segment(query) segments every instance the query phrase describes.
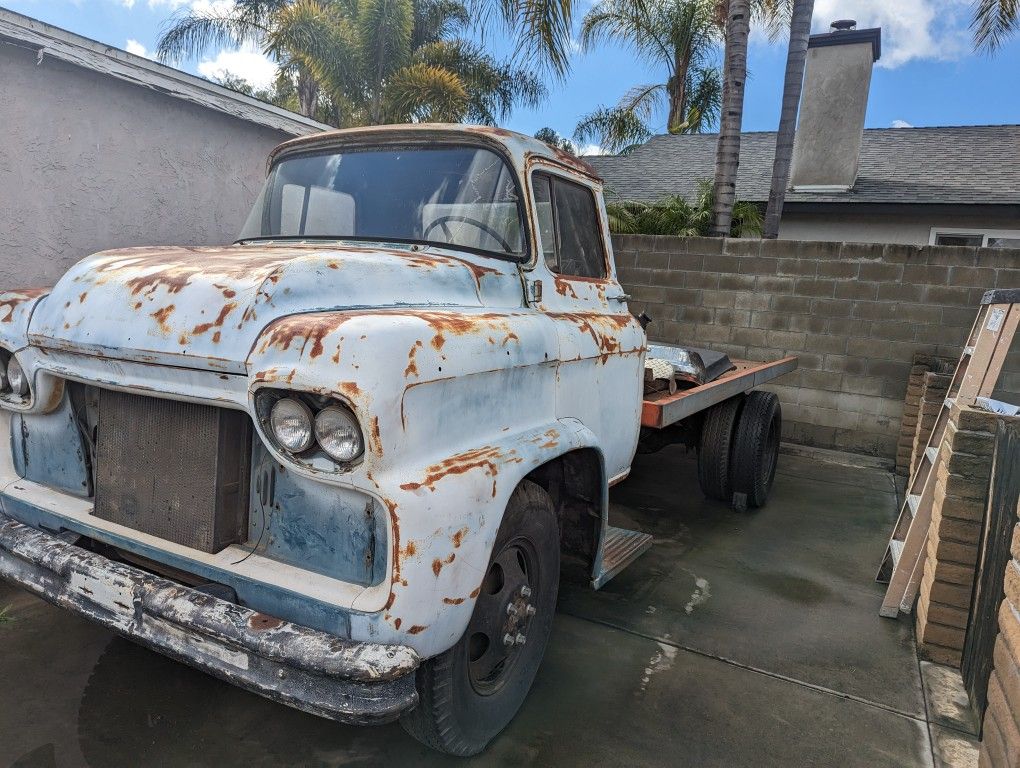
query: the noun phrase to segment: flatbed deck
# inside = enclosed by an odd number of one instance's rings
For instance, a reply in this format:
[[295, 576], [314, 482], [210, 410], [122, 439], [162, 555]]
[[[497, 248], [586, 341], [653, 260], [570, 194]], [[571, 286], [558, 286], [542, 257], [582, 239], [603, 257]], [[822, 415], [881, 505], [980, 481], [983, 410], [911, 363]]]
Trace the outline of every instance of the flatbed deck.
[[643, 427], [665, 428], [742, 392], [746, 392], [796, 369], [799, 362], [797, 356], [789, 356], [776, 361], [767, 363], [753, 361], [733, 360], [734, 369], [705, 384], [670, 394], [666, 392], [645, 395], [642, 411], [641, 423]]

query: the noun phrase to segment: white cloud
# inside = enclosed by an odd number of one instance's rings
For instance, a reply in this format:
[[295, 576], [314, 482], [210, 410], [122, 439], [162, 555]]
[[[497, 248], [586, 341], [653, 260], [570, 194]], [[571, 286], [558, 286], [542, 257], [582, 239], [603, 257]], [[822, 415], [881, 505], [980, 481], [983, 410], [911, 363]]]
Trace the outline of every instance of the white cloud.
[[894, 68], [915, 60], [949, 60], [958, 58], [969, 50], [969, 36], [970, 0], [880, 0], [815, 0], [813, 32], [826, 32], [831, 22], [837, 19], [856, 19], [859, 28], [882, 27], [882, 55], [876, 66], [887, 68]]
[[189, 4], [190, 0], [148, 0], [148, 7], [151, 9], [164, 8], [168, 8], [171, 10], [175, 10], [181, 7]]
[[153, 58], [152, 53], [148, 52], [144, 45], [134, 39], [128, 38], [125, 45], [125, 50], [130, 53], [139, 56], [149, 58]]
[[135, 0], [121, 0], [121, 4], [128, 9], [132, 9], [135, 3]]
[[203, 59], [197, 67], [199, 73], [206, 78], [213, 79], [223, 78], [228, 74], [242, 78], [256, 88], [267, 88], [274, 82], [277, 72], [277, 65], [253, 46], [248, 45], [236, 50], [221, 50], [214, 59]]
[[907, 121], [900, 119], [896, 119], [891, 122], [891, 128], [910, 128], [915, 127]]
[[584, 156], [601, 155], [605, 154], [605, 150], [600, 145], [594, 144], [588, 144], [578, 148], [576, 153], [580, 156]]

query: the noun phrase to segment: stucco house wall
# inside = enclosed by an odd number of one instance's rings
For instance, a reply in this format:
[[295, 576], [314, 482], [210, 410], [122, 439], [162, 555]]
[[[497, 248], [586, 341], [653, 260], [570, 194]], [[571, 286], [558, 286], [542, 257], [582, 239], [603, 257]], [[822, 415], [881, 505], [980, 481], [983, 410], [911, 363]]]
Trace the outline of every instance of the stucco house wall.
[[[0, 26], [0, 71], [3, 75], [0, 120], [3, 130], [0, 157], [0, 287], [13, 288], [52, 284], [72, 263], [97, 250], [137, 245], [220, 243], [233, 241], [263, 180], [267, 153], [281, 141], [316, 129], [315, 124], [269, 114], [278, 125], [290, 125], [289, 129], [268, 126], [195, 103], [159, 88], [118, 77], [50, 55], [44, 45], [10, 38], [10, 27]], [[199, 91], [211, 85], [144, 60], [137, 61], [139, 81], [157, 69], [195, 82], [182, 85]], [[104, 65], [101, 54], [87, 47], [73, 53]], [[137, 59], [113, 48], [114, 64]], [[229, 102], [231, 94], [218, 88], [209, 96]], [[258, 114], [261, 106], [238, 102], [249, 114]], [[40, 32], [69, 34], [32, 21]], [[17, 15], [3, 10], [3, 22]]]
[[862, 210], [838, 210], [835, 206], [817, 211], [804, 211], [793, 205], [784, 209], [779, 234], [780, 239], [814, 241], [929, 245], [932, 230], [967, 230], [977, 233], [992, 230], [1020, 230], [1020, 206], [1013, 215], [996, 209], [975, 206], [970, 210], [957, 206], [903, 206], [897, 209], [885, 211], [874, 207], [861, 206]]

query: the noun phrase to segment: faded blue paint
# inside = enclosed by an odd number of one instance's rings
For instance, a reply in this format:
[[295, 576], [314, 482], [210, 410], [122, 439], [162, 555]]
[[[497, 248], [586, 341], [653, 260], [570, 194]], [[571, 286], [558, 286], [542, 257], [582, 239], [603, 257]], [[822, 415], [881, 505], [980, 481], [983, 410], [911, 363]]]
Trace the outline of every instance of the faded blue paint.
[[27, 525], [54, 533], [71, 531], [115, 547], [206, 579], [210, 582], [227, 585], [235, 590], [240, 605], [304, 626], [346, 638], [351, 637], [351, 613], [307, 596], [222, 570], [138, 541], [106, 531], [80, 521], [62, 516], [4, 493], [0, 497], [4, 514]]
[[353, 490], [324, 485], [290, 471], [269, 455], [261, 441], [256, 440], [253, 449], [249, 523], [249, 544], [257, 542], [256, 551], [265, 556], [330, 577], [367, 586], [380, 583], [386, 572], [386, 516], [371, 497]]
[[65, 393], [59, 407], [54, 411], [44, 414], [13, 414], [11, 421], [11, 435], [12, 457], [17, 474], [26, 479], [85, 498], [90, 496], [89, 468], [82, 436], [76, 423], [68, 395]]

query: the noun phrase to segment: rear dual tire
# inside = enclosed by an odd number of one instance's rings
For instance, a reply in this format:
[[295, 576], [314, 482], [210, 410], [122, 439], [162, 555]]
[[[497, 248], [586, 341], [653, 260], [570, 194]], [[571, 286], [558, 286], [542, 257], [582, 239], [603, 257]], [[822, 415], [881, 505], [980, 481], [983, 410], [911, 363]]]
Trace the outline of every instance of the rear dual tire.
[[775, 476], [781, 433], [781, 409], [778, 399], [772, 392], [753, 391], [746, 396], [738, 395], [714, 406], [705, 414], [699, 447], [698, 469], [701, 488], [708, 498], [732, 504], [736, 509], [755, 508], [765, 505]]

